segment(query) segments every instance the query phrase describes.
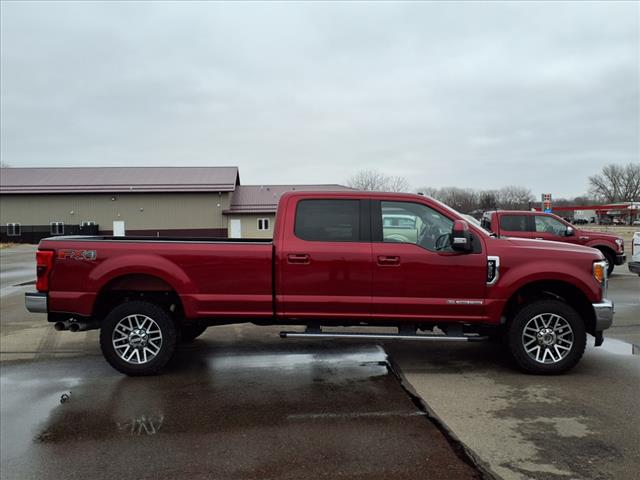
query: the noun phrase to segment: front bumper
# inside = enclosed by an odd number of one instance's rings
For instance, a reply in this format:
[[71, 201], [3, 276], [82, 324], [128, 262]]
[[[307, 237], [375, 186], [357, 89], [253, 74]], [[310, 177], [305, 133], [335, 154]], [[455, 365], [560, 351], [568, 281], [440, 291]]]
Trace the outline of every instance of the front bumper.
[[25, 304], [26, 308], [29, 312], [36, 313], [48, 313], [48, 297], [46, 293], [40, 293], [26, 292], [25, 295]]
[[623, 265], [626, 261], [626, 254], [622, 253], [624, 254], [617, 254], [616, 257], [615, 261], [615, 265]]
[[595, 316], [595, 331], [600, 332], [611, 327], [613, 320], [614, 311], [614, 307], [613, 302], [607, 299], [602, 299], [601, 302], [592, 304], [594, 310]]
[[640, 274], [640, 262], [629, 262], [628, 265], [629, 271], [633, 273]]

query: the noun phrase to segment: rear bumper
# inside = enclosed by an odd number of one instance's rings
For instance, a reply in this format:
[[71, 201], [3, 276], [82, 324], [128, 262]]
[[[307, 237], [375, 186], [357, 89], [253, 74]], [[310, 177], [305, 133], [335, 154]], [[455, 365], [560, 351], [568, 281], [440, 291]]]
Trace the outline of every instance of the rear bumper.
[[48, 297], [46, 293], [40, 293], [26, 292], [25, 295], [25, 304], [26, 308], [29, 312], [36, 313], [48, 313]]
[[615, 265], [623, 265], [626, 261], [626, 254], [617, 254], [616, 257], [615, 261]]
[[628, 263], [628, 267], [630, 272], [640, 274], [640, 262], [635, 262], [633, 261]]
[[601, 302], [592, 304], [595, 314], [595, 332], [601, 332], [606, 329], [607, 329], [612, 325], [614, 312], [614, 306], [612, 301], [605, 299], [604, 298]]

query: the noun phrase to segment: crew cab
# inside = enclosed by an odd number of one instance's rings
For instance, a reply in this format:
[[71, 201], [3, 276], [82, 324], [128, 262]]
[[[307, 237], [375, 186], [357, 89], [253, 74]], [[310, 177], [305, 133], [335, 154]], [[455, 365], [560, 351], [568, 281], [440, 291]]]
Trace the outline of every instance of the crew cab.
[[[475, 341], [501, 336], [518, 366], [529, 373], [557, 374], [572, 368], [584, 353], [587, 332], [594, 335], [597, 347], [603, 342], [603, 331], [613, 323], [613, 303], [605, 298], [607, 285], [606, 264], [601, 252], [583, 246], [492, 236], [476, 225], [470, 225], [458, 212], [431, 198], [413, 194], [354, 192], [289, 192], [280, 197], [273, 240], [118, 237], [56, 237], [42, 240], [37, 251], [37, 293], [26, 293], [27, 310], [46, 313], [57, 330], [77, 331], [100, 328], [100, 344], [105, 358], [116, 370], [133, 376], [157, 373], [172, 357], [178, 341], [193, 339], [211, 325], [250, 322], [260, 325], [306, 325], [305, 331], [282, 331], [281, 337], [346, 337], [427, 341]], [[328, 332], [326, 326], [396, 326], [398, 334], [344, 331]]]
[[615, 265], [621, 265], [625, 263], [624, 242], [622, 237], [612, 234], [585, 230], [577, 228], [558, 216], [548, 213], [533, 211], [519, 211], [498, 210], [485, 212], [481, 220], [482, 227], [499, 236], [547, 240], [591, 247], [601, 251], [607, 263], [607, 274], [611, 275]]

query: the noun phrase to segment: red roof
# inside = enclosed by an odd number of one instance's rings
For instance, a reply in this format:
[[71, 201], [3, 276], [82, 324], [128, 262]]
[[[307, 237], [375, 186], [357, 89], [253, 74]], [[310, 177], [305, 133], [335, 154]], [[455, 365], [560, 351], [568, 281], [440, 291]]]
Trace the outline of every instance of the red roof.
[[0, 193], [5, 194], [54, 193], [112, 193], [135, 192], [207, 192], [234, 191], [239, 182], [238, 167], [70, 167], [68, 168], [3, 168], [0, 172]]
[[348, 187], [335, 184], [327, 185], [262, 185], [238, 186], [232, 197], [230, 209], [224, 212], [233, 214], [242, 213], [273, 213], [276, 211], [279, 199], [284, 193], [292, 191], [338, 191], [353, 190]]

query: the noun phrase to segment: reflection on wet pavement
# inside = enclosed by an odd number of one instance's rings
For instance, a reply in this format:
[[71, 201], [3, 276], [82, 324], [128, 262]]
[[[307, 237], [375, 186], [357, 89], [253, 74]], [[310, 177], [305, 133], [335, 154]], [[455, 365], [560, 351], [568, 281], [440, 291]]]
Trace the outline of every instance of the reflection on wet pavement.
[[[369, 478], [479, 478], [478, 472], [457, 456], [443, 435], [414, 404], [389, 371], [384, 349], [371, 345], [280, 343], [255, 347], [247, 343], [232, 347], [203, 342], [181, 351], [164, 376], [131, 379], [114, 373], [100, 358], [92, 357], [18, 365], [2, 368], [2, 478], [196, 478]], [[67, 402], [59, 403], [62, 393], [70, 393]]]
[[607, 351], [611, 353], [622, 355], [640, 355], [640, 346], [622, 341], [610, 338], [606, 338], [604, 342], [600, 348]]

